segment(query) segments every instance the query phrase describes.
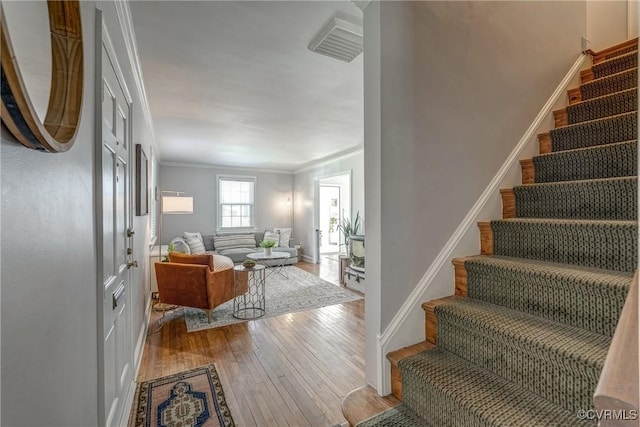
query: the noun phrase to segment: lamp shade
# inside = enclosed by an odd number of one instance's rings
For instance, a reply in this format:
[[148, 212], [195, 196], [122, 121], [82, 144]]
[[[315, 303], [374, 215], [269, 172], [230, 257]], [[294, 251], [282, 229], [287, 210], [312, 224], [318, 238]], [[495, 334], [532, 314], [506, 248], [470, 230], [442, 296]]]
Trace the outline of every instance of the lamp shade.
[[193, 214], [193, 197], [169, 196], [162, 196], [162, 214]]

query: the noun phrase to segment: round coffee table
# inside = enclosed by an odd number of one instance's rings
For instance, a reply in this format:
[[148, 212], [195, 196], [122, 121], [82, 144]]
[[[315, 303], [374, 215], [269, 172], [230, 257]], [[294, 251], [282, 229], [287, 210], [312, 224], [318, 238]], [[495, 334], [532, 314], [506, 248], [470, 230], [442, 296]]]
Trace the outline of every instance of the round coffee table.
[[288, 279], [288, 276], [285, 268], [284, 267], [284, 262], [290, 257], [289, 253], [285, 252], [273, 252], [269, 255], [265, 255], [264, 252], [255, 252], [247, 255], [247, 258], [251, 259], [255, 261], [259, 264], [264, 266], [269, 270], [267, 273], [267, 277], [272, 273], [277, 273]]

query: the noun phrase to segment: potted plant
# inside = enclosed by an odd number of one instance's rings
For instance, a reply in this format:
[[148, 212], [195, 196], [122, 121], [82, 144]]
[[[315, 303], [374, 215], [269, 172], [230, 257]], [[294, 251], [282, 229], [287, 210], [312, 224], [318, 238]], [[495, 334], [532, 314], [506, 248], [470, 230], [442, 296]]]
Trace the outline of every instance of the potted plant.
[[[167, 251], [168, 253], [175, 252], [175, 246], [173, 242], [172, 242], [168, 244]], [[167, 255], [161, 259], [161, 262], [169, 262], [169, 256]]]
[[272, 240], [264, 240], [260, 243], [259, 247], [263, 248], [264, 254], [265, 256], [269, 256], [272, 254], [272, 250], [276, 245], [276, 241]]
[[341, 245], [348, 246], [349, 237], [352, 235], [357, 235], [359, 231], [360, 227], [360, 223], [359, 210], [356, 214], [355, 221], [354, 219], [353, 224], [347, 217], [343, 217], [342, 223], [338, 225], [338, 229], [342, 234], [345, 242]]

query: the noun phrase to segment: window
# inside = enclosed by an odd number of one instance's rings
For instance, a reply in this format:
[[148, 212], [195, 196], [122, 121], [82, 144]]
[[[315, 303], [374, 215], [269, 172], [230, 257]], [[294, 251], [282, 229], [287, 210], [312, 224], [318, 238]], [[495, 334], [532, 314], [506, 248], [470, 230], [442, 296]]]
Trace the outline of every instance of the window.
[[230, 229], [255, 228], [254, 202], [255, 188], [255, 177], [235, 176], [218, 176], [218, 229]]

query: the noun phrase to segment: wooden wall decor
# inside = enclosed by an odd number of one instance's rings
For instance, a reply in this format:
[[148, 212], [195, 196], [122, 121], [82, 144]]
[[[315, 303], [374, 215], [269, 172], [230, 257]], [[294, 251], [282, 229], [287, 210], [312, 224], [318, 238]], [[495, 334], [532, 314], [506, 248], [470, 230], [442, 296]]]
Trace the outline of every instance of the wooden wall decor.
[[78, 0], [54, 1], [47, 1], [51, 35], [52, 73], [48, 107], [44, 122], [38, 117], [29, 97], [11, 45], [4, 14], [0, 5], [1, 33], [1, 74], [2, 121], [17, 140], [28, 148], [49, 152], [61, 152], [69, 150], [74, 142], [80, 119], [83, 93], [83, 50], [80, 5]]

